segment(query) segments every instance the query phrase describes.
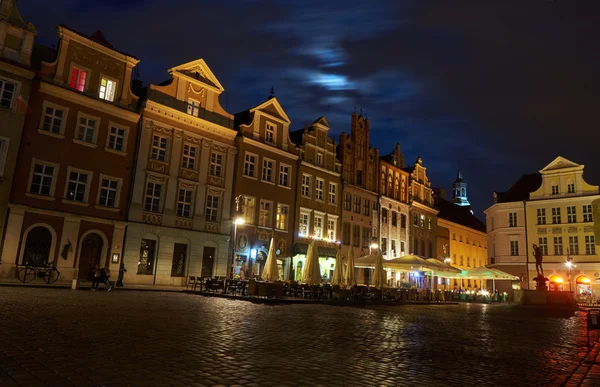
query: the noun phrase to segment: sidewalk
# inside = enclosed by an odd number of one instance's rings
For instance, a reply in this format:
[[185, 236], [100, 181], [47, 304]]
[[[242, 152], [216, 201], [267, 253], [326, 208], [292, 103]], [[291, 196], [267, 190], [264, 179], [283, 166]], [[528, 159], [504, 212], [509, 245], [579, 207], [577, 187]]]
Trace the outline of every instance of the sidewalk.
[[600, 340], [597, 340], [587, 355], [579, 365], [573, 374], [568, 379], [563, 386], [573, 387], [584, 386], [600, 386]]
[[[71, 289], [72, 285], [72, 281], [63, 280], [59, 280], [52, 284], [47, 284], [42, 280], [38, 278], [34, 279], [32, 282], [24, 283], [15, 278], [5, 278], [0, 281], [0, 287], [4, 286], [13, 287], [45, 288], [58, 289]], [[176, 292], [181, 292], [185, 291], [185, 286], [165, 285], [151, 285], [129, 284], [126, 281], [124, 287], [115, 287], [114, 290], [145, 291]], [[91, 290], [91, 281], [80, 281], [77, 290]], [[100, 284], [99, 289], [101, 290], [105, 288], [105, 284]], [[115, 281], [111, 281], [114, 287]]]

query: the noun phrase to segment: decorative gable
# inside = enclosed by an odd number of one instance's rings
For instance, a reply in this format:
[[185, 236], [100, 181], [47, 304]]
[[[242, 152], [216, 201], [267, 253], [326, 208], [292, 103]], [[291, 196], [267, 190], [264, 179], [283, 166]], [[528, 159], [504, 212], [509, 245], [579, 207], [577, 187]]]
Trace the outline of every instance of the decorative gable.
[[272, 117], [281, 121], [285, 124], [289, 125], [291, 122], [289, 118], [276, 98], [272, 97], [260, 105], [257, 106], [250, 110], [250, 113], [253, 113], [257, 111], [267, 114]]
[[178, 74], [185, 76], [189, 81], [207, 87], [220, 94], [225, 90], [203, 59], [199, 59], [169, 69], [168, 71], [171, 76], [175, 76]]
[[541, 170], [540, 173], [559, 170], [572, 168], [583, 169], [583, 165], [577, 164], [561, 156], [559, 156]]

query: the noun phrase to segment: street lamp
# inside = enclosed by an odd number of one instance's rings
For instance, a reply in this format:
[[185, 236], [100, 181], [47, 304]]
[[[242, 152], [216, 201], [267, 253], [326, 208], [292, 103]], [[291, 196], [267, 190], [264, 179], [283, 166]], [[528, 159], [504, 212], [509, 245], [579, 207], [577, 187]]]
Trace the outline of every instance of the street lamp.
[[235, 210], [234, 215], [232, 220], [233, 226], [233, 231], [230, 256], [229, 257], [229, 262], [227, 268], [228, 271], [227, 276], [228, 280], [233, 278], [233, 266], [235, 255], [235, 249], [237, 230], [237, 226], [245, 224], [245, 219], [241, 210], [240, 205], [243, 195], [241, 194], [235, 197]]
[[378, 248], [378, 244], [374, 242], [372, 242], [369, 247], [370, 249], [370, 254], [372, 254], [372, 249], [376, 249]]
[[573, 257], [570, 256], [570, 252], [569, 251], [565, 264], [568, 269], [568, 275], [569, 287], [569, 291], [573, 292], [572, 288], [571, 269], [572, 267], [576, 267], [573, 263]]

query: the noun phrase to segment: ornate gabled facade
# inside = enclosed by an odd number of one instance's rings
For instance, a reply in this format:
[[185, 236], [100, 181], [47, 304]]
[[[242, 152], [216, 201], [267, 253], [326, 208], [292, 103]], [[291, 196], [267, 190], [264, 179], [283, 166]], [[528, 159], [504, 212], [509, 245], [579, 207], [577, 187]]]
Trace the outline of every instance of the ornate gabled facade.
[[139, 61], [135, 57], [118, 51], [107, 42], [99, 31], [87, 36], [60, 25], [57, 29], [60, 43], [56, 51], [41, 47], [36, 49], [41, 62], [37, 68], [39, 81], [32, 92], [29, 104], [30, 114], [25, 123], [10, 202], [10, 211], [4, 244], [3, 263], [15, 265], [40, 265], [51, 261], [57, 266], [63, 278], [89, 279], [97, 264], [118, 272], [124, 240], [131, 174], [134, 163], [139, 116], [136, 110], [138, 98], [130, 90], [132, 71]]
[[419, 156], [414, 165], [405, 169], [410, 174], [409, 185], [409, 201], [411, 204], [411, 209], [410, 220], [411, 226], [409, 248], [410, 253], [421, 256], [426, 258], [435, 257], [437, 249], [436, 244], [436, 232], [437, 222], [436, 218], [438, 211], [435, 207], [432, 189], [422, 160]]
[[226, 276], [231, 225], [231, 198], [236, 150], [234, 141], [236, 133], [233, 129], [233, 117], [220, 106], [218, 98], [224, 90], [204, 60], [200, 59], [169, 69], [170, 80], [160, 85], [149, 85], [141, 109], [141, 130], [132, 197], [128, 218], [131, 223], [128, 227], [124, 261], [129, 269], [125, 280], [136, 283], [157, 284], [184, 284], [186, 276]]
[[293, 235], [294, 239], [292, 267], [290, 273], [292, 279], [301, 280], [304, 265], [308, 246], [313, 239], [317, 240], [322, 277], [330, 280], [334, 267], [341, 227], [341, 166], [336, 156], [336, 144], [328, 135], [330, 127], [325, 117], [320, 117], [309, 127], [289, 133], [292, 141], [298, 146], [300, 152], [298, 165], [295, 214], [296, 222]]
[[23, 127], [27, 112], [27, 106], [30, 96], [34, 72], [30, 65], [34, 39], [37, 34], [34, 26], [30, 23], [26, 23], [20, 15], [15, 0], [5, 0], [0, 2], [0, 160], [0, 220], [0, 236], [4, 234], [5, 221], [7, 214], [9, 197], [12, 184]]
[[291, 263], [294, 224], [295, 198], [297, 175], [298, 151], [289, 136], [290, 120], [277, 99], [272, 94], [264, 103], [235, 115], [235, 123], [238, 134], [236, 141], [238, 152], [236, 160], [234, 191], [234, 198], [239, 199], [239, 210], [246, 221], [237, 227], [236, 237], [234, 247], [235, 254], [232, 271], [234, 277], [241, 276], [246, 278], [260, 276], [264, 267], [271, 238], [275, 238], [277, 260], [280, 271], [280, 278], [287, 277]]
[[[378, 222], [379, 218], [378, 199], [379, 151], [370, 146], [370, 122], [366, 117], [353, 113], [351, 119], [351, 134], [341, 133], [340, 142], [337, 154], [342, 165], [342, 183], [343, 187], [342, 210], [342, 253], [346, 257], [350, 248], [354, 248], [354, 256], [358, 257], [369, 254], [370, 246], [378, 241]], [[369, 272], [365, 269], [365, 275]]]

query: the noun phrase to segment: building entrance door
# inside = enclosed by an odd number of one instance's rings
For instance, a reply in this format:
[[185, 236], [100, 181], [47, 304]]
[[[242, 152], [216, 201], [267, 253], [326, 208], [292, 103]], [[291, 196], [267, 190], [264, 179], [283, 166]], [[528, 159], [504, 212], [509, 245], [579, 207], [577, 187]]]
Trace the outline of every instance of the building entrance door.
[[208, 277], [212, 277], [214, 261], [215, 249], [214, 247], [206, 247], [206, 245], [203, 249], [203, 256], [202, 263], [201, 276], [205, 278]]
[[92, 233], [85, 237], [82, 243], [79, 261], [79, 273], [78, 278], [81, 280], [93, 280], [93, 275], [96, 265], [100, 265], [101, 256], [102, 254], [103, 240], [98, 234]]

